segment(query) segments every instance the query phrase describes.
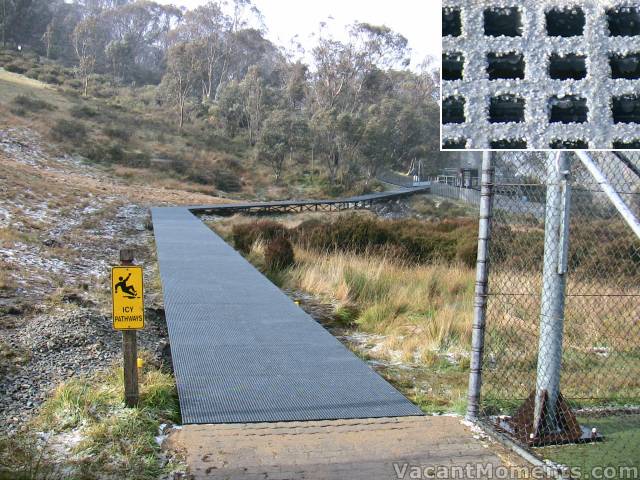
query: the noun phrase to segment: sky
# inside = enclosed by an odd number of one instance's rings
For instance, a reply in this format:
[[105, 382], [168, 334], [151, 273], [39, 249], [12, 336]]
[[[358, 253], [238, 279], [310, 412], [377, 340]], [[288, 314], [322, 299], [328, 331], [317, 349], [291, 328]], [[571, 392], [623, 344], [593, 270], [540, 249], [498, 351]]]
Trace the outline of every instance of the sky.
[[[297, 40], [309, 52], [315, 44], [313, 34], [317, 35], [319, 23], [333, 17], [330, 23], [335, 26], [329, 31], [338, 38], [345, 38], [345, 26], [355, 21], [386, 25], [407, 38], [412, 52], [412, 67], [416, 67], [428, 55], [439, 56], [441, 39], [440, 0], [261, 0], [252, 0], [263, 14], [265, 23], [268, 29], [268, 38], [276, 44], [287, 47], [294, 36], [298, 35]], [[160, 3], [184, 6], [190, 9], [205, 3], [208, 0], [155, 0]]]

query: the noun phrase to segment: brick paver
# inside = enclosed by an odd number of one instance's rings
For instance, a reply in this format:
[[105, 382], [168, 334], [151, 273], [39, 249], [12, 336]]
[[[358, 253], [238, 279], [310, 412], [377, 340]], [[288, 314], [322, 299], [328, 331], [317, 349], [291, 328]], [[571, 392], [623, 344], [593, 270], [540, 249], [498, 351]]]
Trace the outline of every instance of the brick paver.
[[188, 425], [170, 435], [169, 448], [183, 450], [191, 474], [197, 479], [264, 479], [281, 480], [306, 479], [329, 480], [381, 480], [403, 478], [395, 472], [394, 463], [401, 472], [403, 463], [408, 463], [404, 478], [409, 478], [412, 466], [435, 466], [465, 466], [470, 463], [496, 466], [523, 465], [522, 461], [486, 438], [480, 439], [456, 417], [443, 416], [439, 417], [412, 417], [327, 421], [206, 425]]

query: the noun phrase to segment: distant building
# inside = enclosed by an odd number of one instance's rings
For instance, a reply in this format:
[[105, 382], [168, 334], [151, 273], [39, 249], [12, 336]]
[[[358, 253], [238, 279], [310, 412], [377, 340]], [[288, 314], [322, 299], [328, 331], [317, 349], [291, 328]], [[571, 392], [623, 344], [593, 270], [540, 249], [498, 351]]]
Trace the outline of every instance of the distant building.
[[482, 159], [482, 152], [457, 152], [457, 158], [452, 158], [448, 163], [449, 167], [443, 168], [437, 179], [438, 183], [443, 183], [464, 188], [477, 188], [479, 184], [479, 173], [481, 169]]

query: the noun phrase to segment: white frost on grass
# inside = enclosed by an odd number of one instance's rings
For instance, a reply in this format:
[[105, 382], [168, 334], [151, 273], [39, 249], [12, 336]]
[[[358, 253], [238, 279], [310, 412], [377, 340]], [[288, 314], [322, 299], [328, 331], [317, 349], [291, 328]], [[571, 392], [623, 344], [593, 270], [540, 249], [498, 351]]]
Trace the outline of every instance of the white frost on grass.
[[47, 258], [42, 256], [40, 250], [34, 246], [19, 242], [15, 242], [11, 248], [0, 248], [0, 259], [8, 263], [11, 263], [30, 270], [37, 269], [55, 273], [60, 273], [67, 270], [67, 263], [61, 260], [53, 258]]
[[[461, 12], [462, 33], [459, 37], [447, 36], [442, 39], [443, 53], [463, 53], [464, 59], [463, 80], [443, 81], [443, 98], [454, 96], [465, 97], [465, 123], [442, 125], [442, 139], [467, 139], [466, 149], [488, 149], [492, 140], [526, 140], [528, 149], [548, 149], [554, 140], [585, 140], [592, 149], [612, 149], [614, 141], [631, 142], [640, 138], [640, 123], [614, 123], [611, 104], [613, 98], [625, 95], [640, 94], [640, 81], [631, 79], [612, 79], [608, 55], [640, 52], [640, 36], [611, 36], [608, 31], [607, 10], [620, 6], [637, 5], [637, 1], [617, 0], [443, 0], [443, 6], [459, 8]], [[515, 6], [520, 9], [522, 24], [522, 37], [484, 36], [484, 10], [494, 7], [502, 8]], [[547, 36], [545, 11], [563, 7], [572, 8], [579, 7], [584, 11], [585, 21], [583, 36], [565, 37]], [[488, 52], [523, 53], [525, 60], [525, 78], [490, 80], [487, 73], [487, 56]], [[586, 123], [550, 123], [550, 99], [555, 96], [562, 98], [570, 95], [587, 99], [588, 114]], [[504, 94], [512, 94], [525, 99], [525, 122], [491, 123], [489, 119], [489, 98]], [[548, 75], [548, 61], [553, 52], [563, 56], [571, 53], [586, 56], [587, 76], [580, 80], [553, 80]]]
[[27, 165], [41, 167], [45, 166], [47, 162], [47, 157], [44, 153], [39, 143], [40, 137], [35, 133], [26, 129], [18, 128], [8, 128], [0, 131], [0, 150], [18, 162]]
[[48, 216], [50, 210], [46, 202], [41, 202], [40, 204], [34, 205], [30, 207], [24, 205], [20, 205], [21, 212], [21, 216], [25, 216], [37, 222], [43, 222]]
[[0, 228], [7, 228], [10, 224], [12, 216], [10, 212], [6, 209], [2, 207], [0, 207]]

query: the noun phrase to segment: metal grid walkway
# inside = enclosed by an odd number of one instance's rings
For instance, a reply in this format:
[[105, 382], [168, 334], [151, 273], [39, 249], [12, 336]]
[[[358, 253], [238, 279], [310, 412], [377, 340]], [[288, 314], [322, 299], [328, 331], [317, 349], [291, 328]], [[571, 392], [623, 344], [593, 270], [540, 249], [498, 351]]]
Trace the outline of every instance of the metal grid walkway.
[[155, 208], [152, 213], [173, 362], [184, 423], [225, 423], [337, 419], [420, 415], [421, 411], [364, 363], [350, 352], [186, 208]]

